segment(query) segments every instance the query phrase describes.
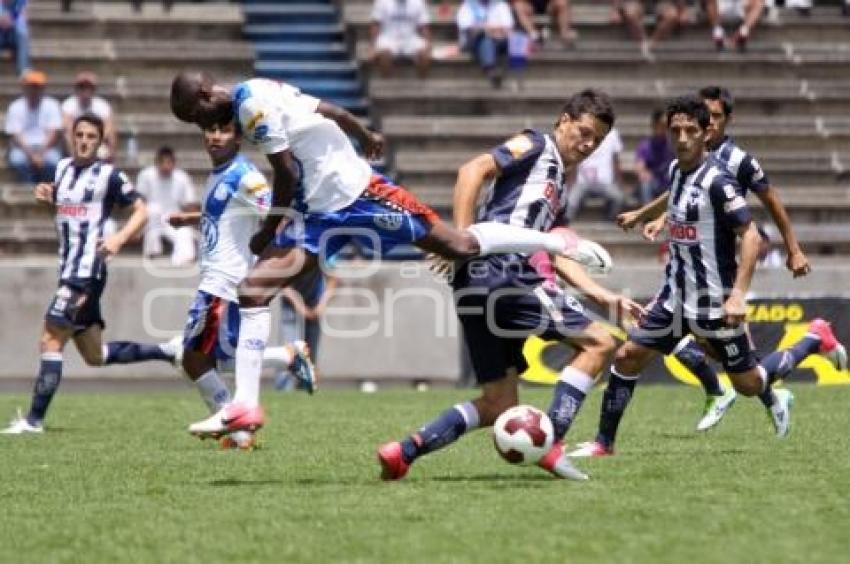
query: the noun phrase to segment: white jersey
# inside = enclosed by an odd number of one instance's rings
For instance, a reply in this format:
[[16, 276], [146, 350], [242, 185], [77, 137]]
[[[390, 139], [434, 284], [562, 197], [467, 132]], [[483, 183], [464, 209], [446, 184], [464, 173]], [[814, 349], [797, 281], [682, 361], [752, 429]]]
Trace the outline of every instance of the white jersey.
[[357, 154], [348, 137], [334, 121], [327, 119], [316, 111], [320, 101], [289, 85], [265, 79], [251, 79], [237, 85], [233, 91], [233, 104], [238, 123], [246, 139], [255, 144], [267, 155], [290, 149], [300, 170], [294, 206], [302, 212], [327, 212], [340, 210], [355, 201], [368, 186], [372, 173], [370, 165]]
[[201, 232], [202, 236], [200, 265], [201, 273], [200, 290], [233, 302], [238, 300], [237, 287], [253, 265], [255, 259], [249, 248], [250, 238], [258, 230], [260, 221], [265, 217], [270, 205], [271, 191], [264, 177], [248, 159], [240, 154], [231, 161], [214, 169], [207, 181], [202, 202]]

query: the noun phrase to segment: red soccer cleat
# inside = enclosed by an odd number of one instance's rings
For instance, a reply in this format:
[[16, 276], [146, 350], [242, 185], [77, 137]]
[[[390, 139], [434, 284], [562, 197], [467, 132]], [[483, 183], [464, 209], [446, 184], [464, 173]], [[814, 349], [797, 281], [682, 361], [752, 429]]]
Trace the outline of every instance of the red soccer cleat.
[[261, 406], [249, 407], [242, 404], [231, 403], [222, 408], [219, 412], [204, 420], [190, 425], [189, 429], [190, 433], [201, 438], [211, 437], [218, 438], [230, 433], [241, 430], [255, 432], [263, 426], [265, 418], [264, 411]]
[[591, 441], [589, 442], [579, 443], [576, 449], [569, 453], [568, 456], [572, 458], [598, 457], [614, 455], [613, 448], [608, 448], [599, 442], [595, 441]]
[[378, 450], [377, 453], [378, 460], [382, 467], [381, 478], [384, 480], [398, 480], [404, 477], [408, 472], [410, 465], [403, 459], [401, 443], [397, 441], [383, 444]]
[[573, 466], [571, 462], [564, 454], [564, 444], [559, 441], [554, 443], [552, 447], [546, 455], [538, 461], [537, 465], [548, 472], [559, 478], [580, 481], [588, 480], [590, 476]]
[[838, 340], [833, 331], [830, 323], [821, 318], [817, 318], [808, 325], [808, 333], [818, 336], [821, 340], [820, 347], [818, 352], [831, 361], [837, 370], [842, 371], [847, 370], [847, 353], [845, 348]]

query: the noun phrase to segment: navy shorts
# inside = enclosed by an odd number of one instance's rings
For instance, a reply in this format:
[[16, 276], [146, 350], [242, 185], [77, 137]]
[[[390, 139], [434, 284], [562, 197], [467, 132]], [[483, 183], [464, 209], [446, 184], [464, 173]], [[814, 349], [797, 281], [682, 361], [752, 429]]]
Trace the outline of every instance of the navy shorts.
[[704, 320], [688, 319], [669, 311], [660, 302], [655, 301], [633, 330], [629, 331], [629, 340], [666, 355], [671, 354], [684, 336], [693, 335], [698, 342], [709, 347], [728, 373], [739, 373], [748, 371], [759, 363], [751, 341], [743, 324], [736, 328], [728, 327], [722, 319]]
[[102, 317], [100, 301], [106, 282], [105, 274], [101, 279], [92, 278], [86, 279], [75, 279], [60, 280], [58, 287], [45, 315], [45, 320], [52, 325], [73, 330], [77, 333], [82, 332], [94, 325], [99, 325], [105, 329], [105, 323]]
[[185, 350], [197, 351], [221, 361], [226, 361], [234, 358], [238, 340], [240, 321], [240, 314], [238, 304], [199, 290], [196, 295], [190, 308], [183, 338], [183, 346]]
[[415, 243], [426, 236], [439, 218], [435, 212], [411, 193], [382, 176], [373, 174], [369, 185], [360, 197], [350, 205], [338, 211], [308, 213], [303, 216], [303, 221], [291, 221], [276, 238], [275, 245], [284, 248], [297, 246], [314, 255], [334, 256], [346, 245], [353, 242], [378, 254], [385, 254], [398, 245]]
[[478, 384], [483, 384], [503, 379], [511, 368], [519, 374], [529, 368], [522, 352], [526, 338], [535, 335], [547, 340], [565, 340], [583, 333], [591, 321], [584, 313], [583, 306], [574, 298], [558, 290], [547, 289], [539, 285], [535, 287], [512, 287], [479, 293], [480, 288], [455, 288], [455, 298], [458, 317], [463, 328], [466, 344]]

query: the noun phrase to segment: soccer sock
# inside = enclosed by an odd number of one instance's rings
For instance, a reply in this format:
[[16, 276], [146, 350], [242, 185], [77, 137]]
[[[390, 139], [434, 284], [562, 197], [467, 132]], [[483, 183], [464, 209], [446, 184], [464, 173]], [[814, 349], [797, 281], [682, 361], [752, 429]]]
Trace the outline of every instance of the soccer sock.
[[35, 383], [30, 409], [26, 419], [32, 426], [41, 423], [44, 419], [50, 403], [60, 384], [62, 375], [63, 357], [62, 352], [46, 352], [41, 354], [39, 373]]
[[559, 254], [565, 250], [566, 244], [561, 236], [542, 232], [507, 224], [496, 222], [481, 222], [471, 226], [467, 229], [478, 241], [480, 249], [479, 255], [484, 255], [504, 253], [531, 253], [541, 250], [545, 250], [552, 253]]
[[767, 381], [772, 384], [777, 380], [787, 377], [793, 369], [808, 356], [817, 352], [820, 348], [821, 340], [816, 336], [808, 334], [790, 348], [783, 350], [774, 352], [766, 356], [760, 363], [767, 375]]
[[159, 360], [169, 362], [173, 362], [173, 357], [163, 351], [159, 344], [152, 345], [128, 341], [112, 341], [103, 345], [103, 365], [134, 363], [155, 360]]
[[263, 354], [263, 363], [267, 366], [280, 370], [288, 369], [291, 366], [293, 358], [289, 347], [285, 346], [273, 347], [266, 348]]
[[226, 385], [220, 377], [215, 369], [211, 369], [198, 378], [195, 382], [201, 396], [211, 413], [215, 413], [230, 401], [231, 397], [230, 393]]
[[552, 401], [548, 411], [549, 416], [553, 424], [555, 433], [555, 439], [559, 441], [563, 439], [571, 426], [589, 390], [593, 387], [594, 381], [589, 375], [568, 365], [561, 373], [559, 380], [556, 384]]
[[456, 405], [445, 411], [434, 420], [425, 425], [416, 433], [402, 441], [402, 456], [407, 463], [413, 462], [416, 458], [439, 449], [455, 441], [465, 433], [478, 427], [480, 422], [477, 410], [471, 402]]
[[695, 341], [688, 339], [679, 344], [674, 352], [675, 357], [696, 376], [708, 396], [723, 396], [724, 390], [720, 383], [716, 371], [707, 363], [705, 354]]
[[637, 376], [626, 377], [617, 373], [612, 366], [610, 370], [609, 381], [603, 396], [598, 434], [596, 440], [607, 448], [611, 448], [614, 444], [619, 423], [632, 397], [637, 380]]
[[235, 388], [234, 403], [241, 403], [251, 407], [259, 406], [260, 383], [263, 355], [270, 331], [270, 313], [268, 307], [240, 308], [240, 330], [237, 349], [235, 357]]

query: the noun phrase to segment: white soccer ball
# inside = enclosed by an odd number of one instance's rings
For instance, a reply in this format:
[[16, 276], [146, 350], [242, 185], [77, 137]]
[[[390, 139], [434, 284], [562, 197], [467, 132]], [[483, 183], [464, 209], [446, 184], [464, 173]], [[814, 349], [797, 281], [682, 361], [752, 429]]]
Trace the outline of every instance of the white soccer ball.
[[493, 435], [495, 448], [505, 460], [513, 464], [535, 464], [550, 451], [554, 442], [554, 429], [551, 421], [545, 413], [532, 406], [520, 405], [507, 410], [500, 415], [493, 426]]

